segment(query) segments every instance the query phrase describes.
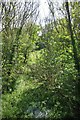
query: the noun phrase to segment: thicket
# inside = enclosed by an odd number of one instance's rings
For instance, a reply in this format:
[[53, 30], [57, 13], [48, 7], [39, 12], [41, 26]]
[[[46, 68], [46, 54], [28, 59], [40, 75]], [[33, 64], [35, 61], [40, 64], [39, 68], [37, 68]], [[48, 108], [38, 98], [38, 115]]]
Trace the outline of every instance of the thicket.
[[35, 20], [38, 14], [38, 3], [26, 2], [23, 6], [21, 3], [13, 2], [9, 2], [7, 3], [1, 2], [1, 8], [0, 6], [2, 18], [2, 30], [0, 34], [2, 37], [2, 93], [3, 91], [2, 98], [2, 117], [5, 118], [52, 118], [57, 119], [68, 118], [73, 117], [74, 119], [78, 119], [80, 115], [80, 98], [79, 94], [80, 76], [80, 3], [78, 2], [71, 3], [65, 2], [61, 8], [57, 8], [60, 12], [63, 17], [55, 19], [55, 15], [54, 4], [50, 1], [48, 2], [49, 6], [50, 12], [52, 16], [51, 20], [45, 22], [45, 26], [39, 25], [36, 24]]

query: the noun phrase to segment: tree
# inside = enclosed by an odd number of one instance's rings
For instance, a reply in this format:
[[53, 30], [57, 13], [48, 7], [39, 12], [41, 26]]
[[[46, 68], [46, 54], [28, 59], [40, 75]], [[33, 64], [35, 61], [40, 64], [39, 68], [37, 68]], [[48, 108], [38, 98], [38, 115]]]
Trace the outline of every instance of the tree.
[[[77, 14], [78, 14], [79, 10], [77, 12], [75, 11], [74, 13], [74, 6], [78, 3], [69, 3], [67, 0], [63, 5], [63, 9], [62, 9], [58, 7], [57, 10], [61, 11], [63, 13], [62, 18], [57, 19], [56, 17], [57, 16], [54, 16], [55, 11], [54, 10], [54, 6], [52, 1], [50, 0], [49, 1], [49, 7], [53, 17], [55, 17], [56, 19], [57, 26], [56, 24], [56, 26], [57, 30], [56, 30], [59, 36], [59, 40], [65, 43], [64, 50], [66, 50], [66, 54], [67, 52], [69, 53], [71, 47], [72, 49], [72, 54], [73, 55], [69, 54], [69, 58], [71, 56], [74, 62], [74, 67], [76, 71], [77, 69], [76, 80], [75, 87], [76, 85], [75, 91], [77, 91], [76, 95], [74, 96], [78, 95], [76, 98], [76, 102], [78, 99], [77, 105], [75, 105], [76, 109], [75, 107], [76, 111], [75, 109], [74, 114], [76, 117], [79, 117], [78, 110], [79, 112], [79, 106], [78, 108], [79, 104], [79, 99], [80, 99], [79, 94], [80, 88], [79, 90], [80, 86], [79, 88], [80, 84], [80, 69], [79, 54], [79, 49], [78, 44], [79, 46], [78, 38], [79, 40], [78, 36], [78, 32], [77, 31], [75, 36], [75, 32], [77, 28], [77, 24], [79, 24], [78, 21], [78, 19], [75, 20], [77, 21], [75, 22], [74, 23], [74, 19], [73, 15], [74, 17], [75, 15], [77, 19]], [[67, 46], [67, 42], [65, 41], [64, 40], [68, 40], [69, 41], [68, 44], [68, 48]], [[63, 33], [64, 35], [65, 33], [65, 38], [69, 38], [67, 39], [65, 39], [64, 38], [62, 34]], [[61, 21], [63, 21], [64, 19], [65, 23], [66, 24], [61, 23]], [[75, 25], [76, 25], [76, 29], [74, 30]], [[63, 32], [61, 33], [60, 30], [61, 32], [63, 28]], [[61, 39], [63, 38], [63, 39], [62, 41]], [[62, 28], [59, 27], [61, 26]]]
[[[78, 84], [77, 85], [78, 89], [77, 94], [79, 95], [80, 88], [80, 70], [79, 57], [77, 53], [77, 50], [75, 40], [73, 34], [72, 26], [71, 21], [69, 9], [69, 5], [68, 0], [65, 4], [68, 17], [68, 24], [71, 38], [73, 48], [73, 52], [75, 64], [75, 67], [78, 72], [78, 76], [77, 81]], [[79, 118], [80, 117], [80, 113], [77, 111], [80, 111], [80, 104], [78, 101], [76, 104], [75, 117]], [[77, 98], [79, 99], [80, 97], [80, 96]]]
[[37, 14], [37, 12], [38, 4], [33, 2], [26, 2], [23, 4], [20, 2], [14, 1], [16, 2], [1, 2], [1, 7], [2, 23], [2, 33], [3, 49], [3, 56], [2, 54], [3, 64], [2, 68], [3, 70], [3, 92], [5, 88], [6, 91], [9, 91], [10, 87], [14, 85], [15, 81], [16, 80], [9, 80], [10, 75], [11, 77], [11, 72], [14, 65], [16, 65], [16, 68], [18, 63], [19, 49], [18, 51], [19, 45], [19, 39], [22, 32], [23, 27], [32, 19], [33, 19], [33, 14], [36, 18]]
[[75, 40], [73, 34], [72, 26], [71, 21], [70, 15], [68, 2], [67, 1], [65, 5], [66, 7], [68, 18], [68, 26], [70, 33], [72, 43], [74, 56], [75, 66], [76, 70], [77, 68], [78, 73], [80, 73], [80, 68], [78, 56], [77, 51]]

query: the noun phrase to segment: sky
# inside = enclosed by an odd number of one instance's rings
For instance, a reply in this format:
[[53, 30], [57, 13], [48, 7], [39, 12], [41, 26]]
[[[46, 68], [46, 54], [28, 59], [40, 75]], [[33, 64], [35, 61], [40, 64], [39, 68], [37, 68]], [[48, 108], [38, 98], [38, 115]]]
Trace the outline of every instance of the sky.
[[[50, 15], [49, 14], [49, 7], [47, 1], [48, 0], [39, 0], [39, 4], [40, 3], [39, 11], [40, 9], [40, 18], [43, 22], [41, 23], [45, 24], [44, 23], [45, 16], [47, 19]], [[55, 5], [57, 2], [57, 8], [59, 5], [60, 7], [62, 3], [67, 1], [68, 0], [57, 0], [53, 0]], [[75, 2], [80, 1], [80, 0], [69, 0], [68, 1], [73, 2]], [[59, 17], [57, 12], [55, 11], [56, 16]], [[38, 1], [38, 0], [35, 0], [37, 1]]]
[[39, 8], [40, 12], [40, 16], [43, 18], [49, 14], [49, 12], [48, 5], [46, 0], [39, 0], [40, 2], [40, 7]]
[[[49, 7], [47, 1], [48, 0], [17, 0], [21, 2], [28, 1], [32, 1], [33, 2], [34, 1], [39, 3], [39, 14], [38, 18], [37, 23], [39, 23], [39, 20], [43, 25], [44, 23], [45, 18], [49, 18], [50, 14], [49, 16]], [[64, 0], [52, 0], [55, 2], [59, 1], [58, 2], [58, 3], [62, 3], [60, 2]]]
[[[42, 21], [46, 16], [47, 18], [49, 14], [49, 10], [47, 0], [17, 0], [21, 2], [28, 1], [32, 1], [39, 2], [39, 5], [40, 17]], [[61, 3], [63, 0], [52, 0], [55, 2]]]
[[[49, 6], [47, 2], [47, 0], [39, 0], [40, 2], [40, 8], [39, 6], [40, 14], [40, 19], [42, 20], [42, 24], [44, 24], [44, 19], [47, 18], [47, 19], [50, 18]], [[54, 5], [56, 3], [58, 3], [59, 7], [60, 6], [63, 0], [52, 0], [54, 1]]]
[[[47, 1], [48, 0], [17, 0], [21, 2], [28, 1], [34, 1], [38, 2], [39, 1], [40, 7], [39, 5], [40, 15], [41, 20], [48, 16], [49, 16], [49, 11]], [[67, 0], [53, 0], [55, 4], [57, 2], [60, 4], [64, 1], [64, 2], [67, 1]], [[68, 0], [69, 1], [74, 1], [72, 2], [79, 1], [80, 1], [80, 0]], [[10, 1], [8, 0], [1, 0], [4, 1]]]
[[[38, 19], [38, 23], [40, 19], [43, 25], [44, 24], [44, 19], [45, 19], [45, 17], [48, 18], [50, 15], [49, 15], [49, 8], [48, 8], [48, 3], [47, 3], [47, 0], [17, 0], [21, 2], [24, 2], [24, 1], [36, 1], [36, 2], [39, 2], [40, 6], [39, 6], [39, 11], [40, 11], [39, 18]], [[67, 0], [53, 0], [55, 4], [56, 2], [58, 2], [58, 4], [61, 4], [63, 1], [67, 1]], [[68, 1], [73, 1], [74, 3], [75, 1], [80, 1], [80, 0], [68, 0]], [[8, 0], [2, 0], [2, 1], [8, 1]], [[0, 0], [1, 1], [1, 0]]]

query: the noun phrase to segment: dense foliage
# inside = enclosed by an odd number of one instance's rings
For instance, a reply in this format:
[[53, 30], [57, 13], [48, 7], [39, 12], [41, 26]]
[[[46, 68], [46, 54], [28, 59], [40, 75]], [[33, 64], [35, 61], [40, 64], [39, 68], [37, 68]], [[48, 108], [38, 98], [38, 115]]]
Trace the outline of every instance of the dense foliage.
[[[5, 3], [1, 2], [2, 18], [2, 30], [0, 34], [2, 37], [2, 74], [2, 84], [3, 88], [2, 101], [2, 112], [3, 118], [52, 118], [57, 119], [68, 118], [72, 117], [76, 119], [80, 116], [79, 110], [80, 104], [79, 88], [80, 82], [80, 50], [80, 2], [75, 2], [67, 4], [67, 2], [63, 4], [63, 6], [59, 9], [63, 14], [62, 18], [55, 19], [54, 12], [54, 4], [49, 0], [49, 5], [50, 11], [52, 15], [51, 21], [46, 23], [45, 26], [37, 25], [34, 19], [37, 17], [36, 12], [37, 14], [38, 5], [34, 3], [30, 3], [26, 2], [23, 8], [20, 9], [21, 4], [15, 2]], [[24, 10], [22, 15], [21, 10]]]

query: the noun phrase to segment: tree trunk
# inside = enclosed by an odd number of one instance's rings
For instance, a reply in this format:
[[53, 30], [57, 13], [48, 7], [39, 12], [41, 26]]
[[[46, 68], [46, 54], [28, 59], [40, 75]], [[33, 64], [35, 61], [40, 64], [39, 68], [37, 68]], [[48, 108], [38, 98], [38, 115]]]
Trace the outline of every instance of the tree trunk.
[[80, 97], [79, 95], [80, 89], [80, 69], [79, 58], [77, 52], [77, 50], [74, 37], [72, 27], [70, 14], [69, 7], [68, 0], [67, 1], [65, 4], [68, 18], [68, 22], [69, 30], [71, 38], [73, 50], [73, 54], [75, 65], [75, 67], [78, 72], [77, 80], [76, 89], [76, 98], [78, 102], [77, 101], [76, 105], [73, 106], [75, 106], [74, 109], [75, 111], [74, 112], [75, 118], [78, 118], [76, 119], [80, 118], [80, 105], [79, 101]]

